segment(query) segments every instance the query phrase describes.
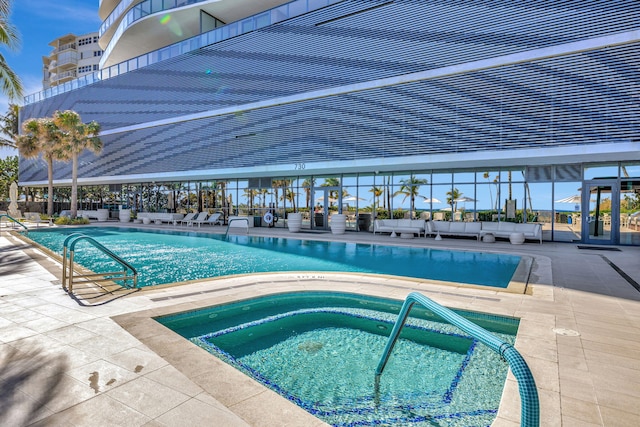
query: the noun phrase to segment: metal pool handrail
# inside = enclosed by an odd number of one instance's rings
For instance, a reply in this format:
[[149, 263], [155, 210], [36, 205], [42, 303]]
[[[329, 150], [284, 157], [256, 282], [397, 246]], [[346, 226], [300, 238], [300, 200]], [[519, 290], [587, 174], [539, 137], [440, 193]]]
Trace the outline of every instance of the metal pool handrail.
[[2, 218], [5, 217], [17, 224], [21, 226], [28, 232], [29, 230], [23, 223], [7, 214], [1, 214], [0, 217], [0, 222]]
[[[63, 246], [63, 261], [62, 284], [63, 288], [69, 293], [73, 292], [73, 279], [74, 271], [73, 269], [75, 246], [79, 240], [85, 240], [118, 263], [123, 267], [123, 271], [91, 274], [80, 275], [79, 277], [90, 279], [95, 282], [102, 281], [122, 281], [124, 286], [130, 288], [137, 288], [137, 278], [138, 272], [133, 266], [105, 247], [93, 238], [82, 233], [73, 233], [65, 239]], [[68, 274], [67, 273], [67, 250], [68, 246], [69, 255]], [[133, 287], [127, 286], [128, 280], [133, 280]], [[118, 275], [122, 273], [122, 277], [116, 278], [112, 277], [106, 278], [108, 276]], [[128, 269], [132, 272], [133, 276], [127, 274]], [[98, 277], [104, 277], [101, 279]], [[67, 278], [69, 283], [67, 284]]]
[[526, 362], [517, 350], [510, 344], [500, 339], [486, 330], [449, 309], [438, 304], [420, 293], [412, 292], [406, 298], [390, 336], [381, 359], [376, 370], [376, 384], [380, 383], [379, 378], [383, 371], [411, 309], [416, 302], [422, 305], [448, 322], [454, 325], [489, 347], [507, 361], [518, 383], [521, 400], [521, 426], [528, 427], [539, 427], [539, 402], [537, 390], [534, 379]]
[[229, 238], [228, 237], [229, 230], [232, 222], [238, 220], [242, 220], [246, 221], [247, 225], [247, 233], [248, 231], [249, 226], [249, 222], [248, 218], [244, 218], [237, 217], [239, 218], [233, 218], [229, 219], [227, 226], [227, 228], [225, 234], [225, 239]]

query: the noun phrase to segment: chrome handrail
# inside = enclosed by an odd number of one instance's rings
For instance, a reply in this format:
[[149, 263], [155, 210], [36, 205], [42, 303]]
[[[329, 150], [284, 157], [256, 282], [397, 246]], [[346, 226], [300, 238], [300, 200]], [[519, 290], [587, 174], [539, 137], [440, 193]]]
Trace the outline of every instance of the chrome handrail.
[[517, 379], [521, 401], [521, 426], [530, 427], [539, 427], [539, 402], [537, 390], [533, 376], [525, 360], [513, 346], [497, 337], [485, 329], [423, 295], [413, 291], [406, 298], [402, 307], [376, 370], [375, 385], [376, 397], [379, 391], [379, 378], [397, 341], [401, 331], [409, 315], [410, 310], [416, 302], [420, 304], [451, 324], [459, 328], [484, 344], [497, 353], [508, 362], [512, 372]]
[[23, 223], [7, 214], [1, 214], [0, 217], [0, 223], [3, 217], [5, 217], [11, 221], [21, 226], [28, 232], [29, 230]]
[[248, 233], [249, 223], [249, 219], [247, 218], [241, 217], [243, 218], [237, 217], [239, 218], [232, 218], [228, 221], [227, 228], [225, 234], [225, 239], [227, 239], [231, 223], [234, 221], [239, 220], [245, 220], [247, 223], [247, 231]]
[[[78, 277], [89, 279], [94, 282], [105, 281], [122, 281], [123, 285], [129, 289], [138, 287], [137, 282], [137, 278], [138, 272], [133, 266], [91, 237], [81, 233], [73, 233], [65, 239], [63, 246], [63, 251], [62, 286], [65, 291], [73, 293], [73, 283], [74, 271], [73, 266], [74, 260], [75, 246], [78, 241], [85, 240], [92, 245], [122, 266], [124, 270], [115, 272], [78, 275]], [[126, 286], [129, 280], [133, 280], [133, 286]], [[105, 277], [121, 274], [122, 274], [122, 277]], [[132, 277], [127, 274], [128, 270], [132, 272]], [[69, 252], [69, 260], [67, 264], [67, 252]], [[103, 279], [96, 279], [101, 276]]]

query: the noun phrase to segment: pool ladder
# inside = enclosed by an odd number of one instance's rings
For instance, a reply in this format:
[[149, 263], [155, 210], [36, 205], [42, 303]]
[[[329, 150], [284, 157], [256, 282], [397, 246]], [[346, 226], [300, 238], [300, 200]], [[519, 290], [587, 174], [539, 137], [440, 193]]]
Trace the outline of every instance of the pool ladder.
[[379, 402], [379, 383], [381, 375], [403, 327], [414, 304], [418, 303], [425, 307], [451, 324], [456, 326], [484, 344], [497, 353], [508, 362], [511, 370], [517, 380], [521, 402], [521, 427], [539, 427], [539, 402], [537, 390], [534, 379], [526, 362], [517, 350], [510, 344], [500, 339], [486, 330], [449, 309], [438, 304], [420, 293], [412, 292], [406, 298], [402, 307], [376, 370], [375, 383], [375, 400]]
[[[66, 238], [63, 245], [63, 259], [62, 286], [65, 291], [69, 293], [73, 293], [74, 279], [83, 279], [83, 283], [118, 282], [122, 282], [122, 286], [130, 289], [137, 288], [137, 278], [138, 272], [134, 267], [91, 237], [81, 233], [73, 233]], [[115, 261], [122, 267], [122, 271], [99, 273], [78, 274], [74, 269], [74, 260], [75, 246], [80, 241], [86, 241]], [[131, 287], [128, 282], [132, 282]], [[67, 260], [67, 252], [69, 255]]]
[[2, 218], [6, 217], [8, 220], [14, 222], [14, 223], [19, 225], [24, 228], [27, 232], [29, 231], [28, 227], [26, 227], [23, 223], [7, 214], [1, 214], [0, 217], [0, 223], [2, 220]]
[[246, 221], [246, 230], [248, 234], [249, 225], [249, 221], [248, 218], [240, 217], [242, 218], [233, 218], [229, 219], [226, 230], [225, 235], [225, 239], [227, 239], [228, 238], [229, 230], [233, 221]]

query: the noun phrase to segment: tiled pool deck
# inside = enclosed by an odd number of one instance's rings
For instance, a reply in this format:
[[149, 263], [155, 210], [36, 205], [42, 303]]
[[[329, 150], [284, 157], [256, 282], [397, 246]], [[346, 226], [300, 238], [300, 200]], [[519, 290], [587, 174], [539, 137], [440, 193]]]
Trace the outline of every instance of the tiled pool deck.
[[[555, 243], [512, 245], [505, 241], [490, 244], [468, 239], [400, 239], [366, 233], [290, 235], [285, 229], [252, 229], [250, 234], [410, 245], [526, 254], [535, 258], [527, 295], [387, 277], [341, 274], [274, 274], [236, 277], [142, 291], [107, 300], [95, 299], [90, 307], [66, 294], [60, 286], [60, 265], [2, 230], [0, 242], [0, 425], [5, 426], [297, 426], [321, 426], [325, 424], [155, 323], [150, 316], [186, 310], [267, 293], [315, 289], [347, 291], [403, 299], [411, 291], [418, 291], [446, 306], [518, 317], [522, 319], [515, 345], [530, 365], [537, 383], [541, 405], [541, 426], [639, 426], [640, 418], [640, 292], [635, 288], [640, 282], [640, 247], [619, 247], [620, 251], [579, 249], [575, 244]], [[519, 426], [519, 400], [516, 382], [510, 375], [495, 426]], [[203, 231], [224, 232], [223, 227], [206, 227]]]

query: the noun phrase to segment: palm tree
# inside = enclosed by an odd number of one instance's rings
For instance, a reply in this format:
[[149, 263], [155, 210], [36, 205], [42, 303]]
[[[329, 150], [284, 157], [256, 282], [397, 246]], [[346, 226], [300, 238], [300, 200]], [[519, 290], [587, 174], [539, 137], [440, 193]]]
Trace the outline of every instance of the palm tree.
[[457, 200], [461, 198], [463, 194], [456, 188], [455, 188], [445, 194], [449, 197], [447, 197], [447, 204], [449, 204], [452, 208], [452, 216], [456, 211], [457, 213]]
[[316, 185], [315, 184], [315, 179], [310, 178], [306, 178], [301, 185], [305, 193], [306, 199], [305, 198], [306, 201], [305, 205], [308, 210], [311, 211], [311, 205], [310, 207], [311, 199], [311, 188]]
[[383, 188], [374, 186], [370, 190], [369, 188], [369, 192], [372, 192], [376, 200], [376, 210], [379, 206], [380, 202], [380, 195], [381, 197], [384, 193], [384, 192]]
[[402, 202], [404, 202], [408, 196], [410, 199], [410, 211], [411, 213], [415, 212], [415, 199], [419, 194], [419, 189], [421, 185], [425, 185], [428, 183], [427, 179], [422, 179], [416, 178], [412, 176], [412, 177], [408, 179], [404, 179], [400, 180], [401, 185], [399, 189], [393, 194], [394, 196], [402, 194], [405, 195]]
[[[11, 10], [11, 0], [0, 0], [0, 46], [4, 46], [10, 50], [18, 50], [20, 46], [20, 39], [16, 27], [9, 21], [9, 17]], [[23, 90], [22, 84], [19, 78], [6, 62], [4, 56], [0, 54], [0, 80], [2, 88], [2, 92], [12, 100], [18, 99], [22, 96]]]
[[[340, 179], [336, 177], [332, 177], [334, 178], [325, 178], [325, 182], [319, 186], [323, 187], [339, 187], [340, 185]], [[329, 206], [333, 206], [334, 201], [337, 201], [338, 197], [338, 192], [335, 190], [330, 190], [329, 193]]]
[[35, 158], [41, 155], [47, 163], [48, 171], [48, 192], [47, 215], [53, 216], [53, 160], [67, 160], [68, 158], [61, 145], [60, 132], [51, 118], [41, 118], [39, 119], [29, 119], [22, 123], [23, 134], [16, 137], [16, 145], [21, 155], [26, 158]]
[[53, 121], [61, 133], [61, 142], [63, 149], [72, 160], [72, 176], [71, 199], [71, 217], [75, 219], [77, 212], [77, 184], [78, 162], [79, 154], [86, 149], [88, 149], [95, 153], [100, 153], [103, 147], [102, 141], [98, 137], [100, 130], [100, 126], [97, 122], [83, 123], [80, 116], [76, 111], [68, 110], [63, 111], [55, 111]]
[[0, 146], [15, 148], [16, 146], [15, 140], [17, 135], [19, 134], [19, 107], [15, 104], [9, 104], [7, 112], [4, 116], [0, 116]]

